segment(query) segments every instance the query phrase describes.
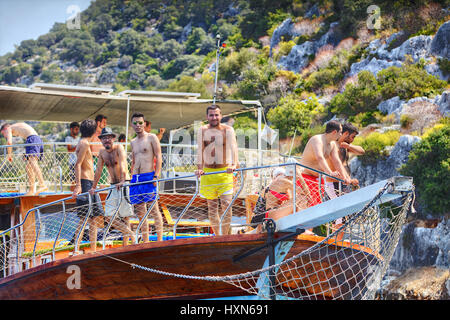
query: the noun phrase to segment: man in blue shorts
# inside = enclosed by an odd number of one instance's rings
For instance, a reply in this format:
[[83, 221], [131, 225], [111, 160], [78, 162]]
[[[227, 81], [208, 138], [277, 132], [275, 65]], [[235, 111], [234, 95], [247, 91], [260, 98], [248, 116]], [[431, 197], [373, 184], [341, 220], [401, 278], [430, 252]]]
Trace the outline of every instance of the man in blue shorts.
[[[131, 124], [137, 135], [131, 142], [132, 154], [132, 177], [131, 184], [148, 181], [157, 180], [161, 171], [162, 159], [160, 142], [156, 135], [145, 131], [145, 121], [143, 113], [134, 113], [131, 118]], [[130, 202], [134, 205], [137, 217], [142, 221], [147, 211], [146, 206], [148, 202], [157, 201], [156, 197], [157, 187], [156, 182], [141, 184], [130, 186]], [[154, 218], [157, 237], [157, 241], [162, 241], [163, 226], [162, 215], [156, 202], [152, 210], [152, 214]], [[142, 222], [142, 233], [144, 242], [149, 242], [149, 228], [147, 218]]]
[[[23, 158], [27, 161], [26, 168], [29, 184], [29, 190], [25, 195], [36, 195], [43, 192], [47, 189], [44, 182], [42, 173], [37, 160], [42, 160], [43, 146], [41, 138], [37, 134], [35, 130], [29, 125], [20, 121], [19, 123], [12, 124], [4, 123], [0, 130], [6, 139], [8, 145], [12, 145], [12, 136], [18, 136], [24, 139], [28, 145], [24, 148], [26, 152]], [[9, 162], [12, 162], [12, 147], [7, 149]], [[34, 186], [36, 176], [40, 187], [34, 193]]]

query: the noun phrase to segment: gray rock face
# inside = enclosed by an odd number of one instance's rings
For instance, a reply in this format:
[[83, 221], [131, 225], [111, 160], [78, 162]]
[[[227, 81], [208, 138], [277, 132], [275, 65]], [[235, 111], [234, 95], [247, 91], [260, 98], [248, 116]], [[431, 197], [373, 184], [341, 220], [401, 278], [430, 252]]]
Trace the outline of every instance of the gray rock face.
[[329, 29], [315, 44], [316, 50], [320, 49], [322, 46], [327, 45], [331, 45], [336, 46], [339, 42], [341, 39], [341, 37], [338, 32], [338, 27], [339, 23], [338, 22], [334, 22], [330, 24], [330, 28]]
[[444, 219], [434, 228], [416, 227], [414, 222], [404, 226], [398, 244], [391, 261], [389, 269], [402, 272], [410, 268], [426, 266], [434, 266], [448, 269], [450, 266], [450, 219]]
[[317, 17], [321, 15], [319, 8], [316, 2], [307, 12], [306, 11], [305, 17], [309, 19], [314, 17], [315, 16]]
[[355, 63], [352, 64], [348, 76], [352, 76], [355, 75], [364, 70], [366, 70], [370, 72], [376, 76], [378, 72], [389, 67], [394, 66], [401, 67], [402, 63], [398, 61], [393, 61], [381, 60], [374, 57], [370, 60], [367, 58], [359, 62]]
[[423, 102], [437, 105], [438, 109], [442, 116], [446, 117], [450, 115], [450, 91], [444, 91], [441, 95], [437, 95], [437, 96], [433, 98], [421, 97], [414, 98], [407, 101], [406, 102], [400, 99], [398, 96], [384, 101], [380, 103], [377, 107], [378, 110], [383, 113], [389, 115], [394, 113], [398, 121], [404, 112], [404, 108], [408, 106], [418, 102]]
[[440, 27], [435, 35], [431, 44], [431, 52], [436, 55], [440, 56], [447, 59], [450, 59], [450, 21], [447, 21]]
[[431, 55], [431, 44], [433, 37], [431, 36], [420, 35], [415, 37], [410, 38], [404, 42], [401, 46], [396, 48], [391, 51], [390, 58], [393, 60], [399, 60], [404, 61], [406, 55], [410, 55], [413, 59], [415, 63], [422, 58], [429, 59]]
[[314, 43], [310, 41], [307, 41], [299, 45], [293, 47], [288, 55], [281, 58], [278, 64], [278, 67], [291, 71], [298, 73], [304, 68], [308, 65], [310, 58], [315, 52], [315, 47]]
[[292, 33], [293, 23], [291, 18], [287, 18], [289, 19], [284, 20], [274, 31], [271, 38], [270, 45], [270, 56], [272, 52], [272, 48], [274, 48], [281, 41], [281, 37], [287, 35], [292, 36]]
[[[287, 56], [283, 56], [278, 63], [278, 67], [287, 70], [299, 73], [304, 68], [308, 65], [311, 56], [315, 55], [320, 48], [326, 45], [336, 46], [341, 39], [341, 37], [338, 31], [338, 22], [330, 23], [330, 29], [317, 41], [307, 41], [299, 45], [294, 46], [291, 51]], [[271, 38], [270, 51], [271, 56], [272, 48], [278, 44], [282, 35], [289, 35], [293, 37], [301, 35], [293, 31], [293, 27], [294, 25], [291, 19], [286, 19], [280, 26], [276, 28]]]
[[444, 91], [442, 94], [435, 97], [434, 102], [436, 104], [440, 107], [438, 108], [441, 114], [445, 117], [446, 117], [450, 116], [450, 91]]
[[450, 74], [445, 75], [437, 63], [430, 63], [425, 66], [425, 70], [430, 74], [440, 79], [445, 81], [449, 81], [450, 79]]
[[400, 175], [398, 171], [399, 167], [407, 162], [409, 154], [413, 145], [421, 140], [418, 136], [402, 135], [398, 141], [392, 149], [389, 156], [386, 159], [380, 160], [373, 164], [367, 165], [363, 165], [359, 159], [357, 158], [352, 159], [349, 164], [351, 176], [358, 179], [361, 187], [366, 186], [391, 177], [394, 176]]
[[190, 34], [191, 34], [192, 30], [192, 24], [190, 21], [183, 29], [183, 30], [179, 39], [178, 40], [179, 43], [185, 42]]
[[381, 112], [389, 115], [399, 110], [404, 101], [399, 98], [398, 96], [397, 96], [390, 99], [384, 101], [380, 103], [377, 107], [377, 109]]

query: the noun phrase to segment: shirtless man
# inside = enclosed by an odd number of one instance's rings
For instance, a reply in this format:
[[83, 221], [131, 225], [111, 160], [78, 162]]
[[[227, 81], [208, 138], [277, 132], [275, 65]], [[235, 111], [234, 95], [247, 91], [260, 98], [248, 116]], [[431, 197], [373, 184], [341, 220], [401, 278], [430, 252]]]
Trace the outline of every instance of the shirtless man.
[[99, 151], [98, 161], [93, 183], [92, 188], [88, 191], [93, 196], [96, 188], [101, 176], [104, 163], [109, 173], [111, 186], [115, 184], [116, 188], [110, 189], [105, 201], [105, 221], [109, 224], [112, 217], [119, 206], [118, 212], [118, 216], [124, 219], [125, 223], [118, 219], [113, 220], [112, 226], [123, 233], [123, 246], [128, 245], [128, 239], [131, 235], [132, 243], [134, 243], [135, 236], [129, 226], [129, 217], [133, 214], [131, 206], [124, 197], [129, 197], [123, 193], [127, 188], [122, 189], [123, 184], [129, 179], [126, 156], [123, 146], [119, 144], [114, 144], [116, 136], [109, 127], [105, 127], [99, 137], [103, 146]]
[[[137, 136], [131, 141], [132, 157], [132, 177], [131, 184], [135, 183], [155, 180], [159, 178], [161, 170], [162, 162], [161, 146], [159, 140], [154, 133], [148, 133], [144, 130], [145, 124], [144, 114], [140, 113], [134, 113], [131, 118], [131, 124]], [[136, 213], [141, 221], [144, 217], [147, 211], [146, 206], [148, 202], [157, 201], [156, 196], [156, 190], [157, 184], [156, 182], [148, 184], [142, 184], [134, 186], [130, 186], [130, 200], [135, 206]], [[155, 222], [155, 226], [157, 234], [157, 240], [162, 242], [163, 228], [163, 223], [162, 216], [157, 203], [153, 207], [152, 212]], [[142, 226], [143, 230], [142, 233], [144, 242], [149, 242], [149, 228], [147, 219], [144, 219]], [[156, 163], [153, 161], [156, 157]]]
[[[8, 145], [12, 145], [12, 136], [19, 136], [26, 140], [25, 144], [39, 144], [37, 145], [25, 146], [26, 153], [23, 158], [27, 161], [26, 165], [26, 169], [29, 185], [29, 191], [24, 195], [32, 195], [41, 193], [47, 189], [44, 183], [43, 175], [37, 160], [41, 160], [43, 151], [42, 139], [40, 138], [32, 127], [25, 123], [21, 122], [22, 123], [9, 124], [7, 123], [3, 124], [0, 130], [3, 135], [6, 139]], [[9, 162], [12, 162], [12, 148], [7, 148]], [[39, 187], [34, 194], [34, 187], [36, 176], [38, 180]]]
[[[89, 195], [88, 191], [92, 189], [94, 177], [93, 158], [90, 146], [97, 126], [94, 120], [90, 119], [82, 121], [80, 126], [81, 138], [76, 148], [75, 153], [77, 157], [77, 160], [75, 164], [75, 182], [76, 184], [72, 195], [76, 200], [76, 204], [79, 209], [77, 213], [80, 220], [74, 235], [78, 233], [85, 220], [88, 211]], [[97, 228], [103, 227], [102, 222], [102, 217], [104, 213], [100, 198], [98, 194], [96, 194], [92, 197], [92, 210], [88, 218], [90, 246], [93, 251], [96, 252]], [[78, 253], [79, 242], [81, 235], [76, 239], [75, 248], [75, 253]], [[78, 195], [81, 193], [85, 195]]]
[[[145, 126], [144, 130], [148, 133], [151, 133], [151, 121], [147, 120], [145, 122]], [[156, 135], [161, 142], [161, 140], [166, 130], [165, 128], [160, 128], [158, 133]]]
[[[95, 121], [97, 125], [97, 127], [96, 131], [93, 136], [92, 141], [93, 142], [97, 143], [101, 143], [101, 141], [99, 138], [99, 136], [104, 128], [107, 126], [107, 117], [101, 114], [100, 114], [96, 116]], [[92, 144], [91, 146], [91, 150], [94, 156], [97, 156], [99, 151], [102, 147], [102, 145], [98, 144]]]
[[[210, 105], [206, 110], [208, 124], [200, 127], [197, 138], [198, 151], [197, 158], [197, 169], [195, 173], [200, 179], [200, 194], [207, 199], [208, 209], [208, 214], [212, 229], [216, 235], [225, 235], [231, 233], [231, 222], [232, 212], [231, 207], [224, 219], [220, 231], [220, 219], [231, 202], [233, 193], [233, 171], [236, 169], [238, 161], [238, 151], [235, 133], [233, 128], [227, 125], [221, 123], [222, 116], [220, 107], [217, 105]], [[203, 175], [206, 173], [212, 173], [226, 170], [226, 173], [213, 174]], [[221, 208], [221, 214], [219, 215], [218, 210], [219, 200]]]
[[[328, 122], [324, 134], [316, 135], [310, 138], [304, 150], [300, 163], [303, 165], [326, 173], [337, 178], [341, 178], [345, 177], [339, 169], [333, 170], [330, 168], [329, 163], [333, 164], [335, 168], [343, 168], [335, 148], [336, 148], [335, 142], [340, 138], [342, 131], [342, 127], [340, 123], [334, 120]], [[322, 202], [321, 198], [321, 194], [324, 195], [325, 191], [324, 186], [326, 182], [322, 178], [320, 191], [319, 186], [318, 173], [314, 171], [305, 168], [302, 175], [311, 193], [311, 199], [307, 206], [313, 206]]]
[[[339, 158], [340, 162], [337, 168], [331, 161], [327, 161], [332, 171], [337, 170], [340, 172], [344, 180], [348, 182], [344, 189], [348, 191], [350, 190], [349, 185], [357, 186], [360, 182], [356, 179], [352, 179], [350, 175], [350, 171], [348, 165], [349, 156], [349, 152], [353, 153], [357, 155], [361, 155], [365, 153], [365, 151], [362, 147], [351, 144], [358, 133], [358, 129], [349, 123], [345, 123], [342, 127], [342, 134], [340, 138], [336, 142], [332, 152]], [[327, 178], [327, 193], [333, 198], [337, 197], [335, 190], [339, 190], [339, 182], [331, 178]]]

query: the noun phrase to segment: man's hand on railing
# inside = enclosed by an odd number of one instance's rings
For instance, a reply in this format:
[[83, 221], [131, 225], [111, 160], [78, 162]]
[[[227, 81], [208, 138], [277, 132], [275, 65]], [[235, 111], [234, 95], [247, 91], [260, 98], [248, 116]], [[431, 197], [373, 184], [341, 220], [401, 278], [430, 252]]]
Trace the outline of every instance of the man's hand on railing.
[[201, 169], [199, 169], [195, 171], [195, 175], [200, 178], [200, 176], [204, 174], [204, 171]]
[[337, 171], [333, 171], [329, 174], [332, 176], [336, 178], [342, 178], [340, 173]]
[[120, 182], [115, 185], [117, 190], [120, 190], [125, 183], [125, 181], [121, 182]]
[[77, 197], [80, 192], [81, 194], [81, 186], [77, 185], [77, 187], [76, 185], [73, 191], [72, 198], [76, 198]]
[[95, 188], [91, 188], [88, 192], [89, 192], [89, 194], [93, 196], [95, 193]]
[[233, 173], [236, 168], [236, 166], [234, 165], [229, 167], [228, 167], [226, 171], [228, 172], [226, 173]]

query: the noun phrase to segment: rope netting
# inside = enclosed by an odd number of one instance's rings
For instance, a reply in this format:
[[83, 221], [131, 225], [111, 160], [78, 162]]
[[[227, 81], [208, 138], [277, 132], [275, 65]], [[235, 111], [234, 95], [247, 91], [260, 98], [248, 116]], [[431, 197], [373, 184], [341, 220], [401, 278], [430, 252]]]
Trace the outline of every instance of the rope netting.
[[[321, 180], [314, 181], [303, 178], [300, 166], [291, 164], [278, 167], [273, 166], [250, 168], [232, 173], [209, 173], [199, 179], [192, 175], [176, 179], [163, 179], [157, 182], [157, 188], [146, 192], [135, 186], [146, 186], [150, 184], [128, 185], [119, 189], [112, 187], [91, 196], [83, 193], [75, 202], [68, 199], [40, 206], [29, 211], [20, 226], [0, 235], [0, 261], [4, 277], [57, 259], [94, 250], [100, 251], [104, 248], [142, 242], [224, 234], [267, 232], [264, 223], [252, 222], [259, 197], [265, 196], [268, 217], [274, 220], [293, 213], [293, 204], [295, 199], [297, 212], [341, 195], [343, 191], [327, 181]], [[212, 275], [202, 277], [171, 273], [121, 261], [141, 270], [177, 277], [209, 281], [224, 281], [262, 299], [372, 299], [388, 266], [396, 245], [408, 210], [412, 202], [412, 193], [407, 193], [400, 199], [388, 204], [379, 202], [380, 197], [391, 187], [387, 184], [362, 210], [311, 229], [295, 238], [280, 243], [281, 248], [275, 249], [276, 264], [262, 266], [244, 273], [221, 277]], [[284, 175], [276, 176], [276, 169], [285, 168]], [[166, 188], [176, 193], [165, 193]], [[298, 170], [289, 171], [289, 166]], [[265, 192], [267, 188], [275, 193]]]
[[382, 279], [388, 267], [397, 244], [408, 211], [413, 202], [413, 193], [408, 193], [394, 203], [379, 205], [376, 200], [388, 189], [384, 188], [371, 202], [358, 212], [345, 217], [343, 221], [331, 221], [330, 226], [334, 231], [327, 236], [307, 235], [301, 235], [296, 238], [295, 242], [309, 245], [308, 249], [299, 251], [293, 241], [286, 241], [279, 243], [276, 252], [281, 262], [268, 266], [255, 270], [240, 274], [225, 276], [192, 276], [184, 274], [176, 274], [118, 260], [134, 268], [167, 276], [196, 280], [213, 281], [222, 281], [237, 287], [251, 295], [256, 295], [263, 299], [291, 300], [289, 299], [316, 300], [330, 299], [337, 300], [367, 300], [374, 299], [376, 291], [380, 288]]

